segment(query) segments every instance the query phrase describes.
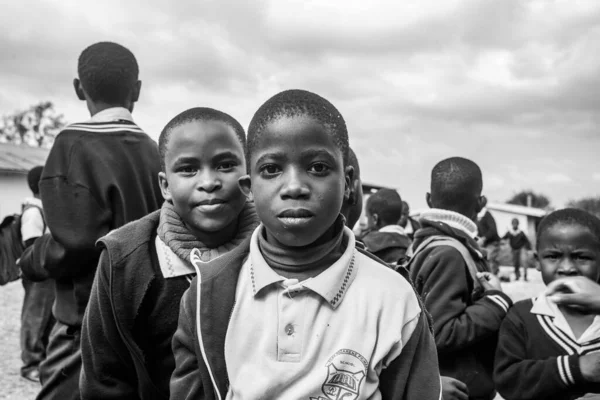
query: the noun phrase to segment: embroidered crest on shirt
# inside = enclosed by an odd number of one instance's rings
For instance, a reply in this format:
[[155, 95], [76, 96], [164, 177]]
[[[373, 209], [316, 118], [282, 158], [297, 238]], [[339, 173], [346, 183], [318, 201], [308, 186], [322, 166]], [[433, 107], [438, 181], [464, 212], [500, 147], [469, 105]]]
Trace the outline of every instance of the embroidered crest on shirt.
[[348, 349], [341, 349], [334, 354], [326, 363], [327, 373], [326, 379], [322, 386], [322, 392], [327, 397], [311, 397], [310, 400], [353, 400], [359, 397], [361, 385], [366, 375], [368, 366], [368, 362], [362, 355], [355, 351]]

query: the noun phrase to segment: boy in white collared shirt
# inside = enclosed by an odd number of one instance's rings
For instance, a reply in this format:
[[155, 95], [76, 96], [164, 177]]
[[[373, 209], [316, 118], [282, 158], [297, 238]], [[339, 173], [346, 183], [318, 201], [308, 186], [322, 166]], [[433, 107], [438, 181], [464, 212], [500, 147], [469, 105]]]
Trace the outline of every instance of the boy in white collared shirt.
[[[536, 298], [518, 302], [509, 312], [501, 327], [500, 338], [495, 360], [494, 380], [501, 395], [506, 399], [545, 399], [550, 400], [588, 398], [594, 393], [600, 395], [600, 315], [583, 312], [575, 306], [558, 305], [543, 294]], [[573, 209], [564, 209], [552, 213], [541, 221], [538, 229], [537, 256], [544, 283], [548, 284], [562, 277], [582, 275], [596, 282], [600, 282], [600, 220], [585, 211]]]
[[316, 94], [300, 90], [290, 90], [277, 94], [259, 108], [249, 126], [247, 158], [249, 175], [240, 179], [240, 185], [247, 194], [252, 193], [261, 223], [245, 250], [240, 246], [222, 258], [220, 265], [202, 269], [182, 299], [178, 329], [173, 339], [176, 366], [170, 385], [172, 399], [301, 399], [305, 400], [342, 399], [411, 399], [436, 400], [440, 398], [440, 382], [436, 351], [426, 314], [409, 282], [396, 272], [356, 247], [354, 235], [339, 212], [350, 191], [354, 171], [348, 164], [348, 138], [345, 123], [339, 111], [329, 102]]

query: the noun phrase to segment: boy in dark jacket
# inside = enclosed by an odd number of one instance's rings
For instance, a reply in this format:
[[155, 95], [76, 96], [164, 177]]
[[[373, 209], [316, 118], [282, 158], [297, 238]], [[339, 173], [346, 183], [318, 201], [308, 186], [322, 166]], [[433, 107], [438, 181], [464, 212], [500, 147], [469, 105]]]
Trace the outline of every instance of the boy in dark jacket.
[[165, 201], [161, 209], [110, 234], [100, 241], [103, 250], [83, 326], [81, 390], [83, 399], [169, 399], [169, 379], [176, 365], [170, 344], [177, 325], [180, 300], [195, 273], [190, 260], [192, 248], [200, 248], [201, 268], [211, 268], [211, 262], [247, 240], [258, 224], [253, 204], [247, 202], [238, 185], [238, 179], [246, 173], [244, 154], [246, 140], [244, 130], [236, 120], [227, 114], [208, 108], [192, 108], [173, 118], [162, 131], [159, 141], [162, 169], [159, 176]]
[[[508, 240], [511, 248], [516, 280], [519, 280], [520, 276], [520, 271], [522, 256], [522, 249], [531, 249], [531, 245], [527, 237], [523, 231], [519, 229], [519, 220], [515, 218], [512, 221], [512, 229], [507, 232], [501, 240]], [[523, 270], [523, 275], [524, 281], [527, 281], [527, 263], [525, 263]]]
[[367, 250], [387, 263], [392, 264], [400, 264], [405, 258], [406, 252], [410, 244], [410, 240], [404, 232], [403, 228], [396, 223], [400, 218], [402, 210], [402, 201], [400, 196], [395, 190], [383, 188], [368, 198], [366, 207], [367, 225], [369, 232], [362, 238]]
[[79, 57], [78, 68], [79, 78], [74, 80], [74, 88], [79, 99], [85, 101], [92, 117], [90, 121], [68, 126], [58, 135], [45, 165], [40, 182], [40, 191], [47, 224], [51, 233], [41, 237], [25, 253], [21, 259], [21, 267], [42, 279], [49, 277], [54, 278], [56, 298], [52, 311], [57, 322], [53, 329], [47, 351], [47, 357], [40, 367], [42, 387], [38, 399], [79, 399], [79, 377], [81, 366], [80, 341], [82, 319], [87, 305], [100, 254], [94, 243], [112, 230], [142, 217], [159, 208], [162, 197], [156, 177], [161, 167], [156, 143], [133, 122], [131, 112], [139, 96], [141, 83], [138, 79], [138, 65], [134, 56], [129, 50], [115, 43], [101, 42], [86, 48]]
[[[490, 273], [483, 254], [476, 241], [477, 229], [474, 219], [485, 204], [485, 197], [481, 196], [482, 186], [482, 176], [479, 167], [473, 162], [464, 158], [454, 157], [442, 161], [433, 168], [431, 176], [431, 192], [427, 194], [427, 202], [431, 209], [423, 213], [420, 220], [422, 227], [416, 234], [412, 247], [416, 250], [409, 266], [412, 279], [434, 321], [434, 329], [441, 375], [458, 380], [466, 385], [470, 399], [491, 399], [495, 396], [492, 375], [493, 358], [499, 327], [511, 304], [511, 299], [501, 291], [498, 279]], [[435, 245], [434, 240], [440, 240], [442, 245]]]
[[299, 90], [290, 90], [275, 95], [259, 108], [248, 127], [248, 157], [249, 175], [239, 180], [243, 191], [253, 196], [262, 225], [253, 234], [249, 247], [238, 247], [220, 259], [218, 268], [202, 269], [182, 298], [179, 325], [172, 342], [177, 366], [171, 380], [171, 399], [270, 399], [274, 398], [291, 399], [440, 399], [440, 384], [436, 352], [425, 314], [409, 282], [385, 265], [356, 248], [353, 232], [344, 225], [339, 212], [348, 193], [353, 171], [348, 165], [348, 136], [343, 118], [331, 103], [315, 94]]
[[[52, 315], [52, 304], [54, 300], [54, 282], [50, 279], [39, 281], [33, 281], [23, 275], [21, 280], [25, 292], [21, 316], [21, 329], [20, 333], [21, 357], [23, 364], [21, 368], [21, 376], [31, 381], [39, 383], [39, 366], [46, 356], [46, 350], [51, 330], [54, 324], [54, 319]], [[25, 199], [21, 220], [21, 237], [25, 248], [29, 247], [47, 231], [39, 191], [39, 182], [43, 168], [42, 166], [36, 166], [29, 171], [27, 177], [28, 184], [33, 196]]]
[[480, 244], [486, 251], [488, 263], [493, 274], [498, 275], [499, 271], [499, 264], [498, 259], [500, 248], [500, 238], [497, 231], [497, 226], [494, 218], [487, 208], [484, 207], [478, 214], [477, 225]]
[[[566, 303], [557, 304], [545, 294], [541, 294], [536, 298], [520, 301], [510, 310], [501, 327], [500, 336], [495, 362], [494, 379], [500, 394], [507, 400], [571, 400], [581, 398], [600, 398], [600, 314], [586, 310], [579, 306]], [[537, 236], [537, 257], [543, 281], [547, 285], [556, 280], [564, 277], [583, 276], [595, 282], [600, 282], [600, 220], [586, 211], [575, 209], [562, 209], [549, 214], [539, 224]]]

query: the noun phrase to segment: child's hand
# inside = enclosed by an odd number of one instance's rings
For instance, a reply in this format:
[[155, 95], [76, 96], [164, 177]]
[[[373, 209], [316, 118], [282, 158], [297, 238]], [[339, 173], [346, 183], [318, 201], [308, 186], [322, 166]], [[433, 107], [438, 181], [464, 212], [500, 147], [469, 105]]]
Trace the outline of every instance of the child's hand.
[[552, 282], [548, 285], [546, 293], [550, 300], [560, 305], [575, 306], [588, 313], [600, 313], [600, 285], [587, 278], [580, 276], [575, 277], [568, 277], [559, 279]]
[[499, 278], [493, 274], [489, 272], [478, 272], [477, 277], [479, 281], [485, 290], [498, 290], [502, 291], [501, 284]]
[[600, 352], [593, 352], [580, 357], [579, 362], [580, 369], [583, 376], [588, 382], [600, 383]]
[[466, 385], [462, 382], [452, 378], [441, 376], [442, 386], [442, 400], [468, 400], [468, 390]]

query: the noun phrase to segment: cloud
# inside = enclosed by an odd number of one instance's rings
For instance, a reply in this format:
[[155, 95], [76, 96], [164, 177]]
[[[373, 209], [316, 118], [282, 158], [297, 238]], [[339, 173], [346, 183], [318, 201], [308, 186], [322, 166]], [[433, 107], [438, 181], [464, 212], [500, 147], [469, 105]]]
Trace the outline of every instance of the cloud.
[[572, 178], [567, 175], [563, 173], [554, 173], [549, 175], [545, 178], [547, 183], [555, 184], [568, 183], [572, 182]]
[[403, 198], [422, 206], [432, 166], [442, 158], [459, 155], [473, 159], [483, 168], [486, 191], [491, 200], [504, 199], [522, 188], [533, 188], [550, 196], [556, 205], [567, 200], [563, 185], [569, 183], [575, 197], [595, 194], [588, 171], [598, 169], [596, 149], [600, 147], [600, 117], [596, 111], [600, 106], [600, 54], [595, 50], [600, 39], [600, 4], [595, 2], [495, 0], [466, 1], [461, 0], [412, 2], [342, 0], [325, 2], [292, 0], [229, 1], [106, 0], [100, 3], [75, 0], [21, 0], [0, 16], [0, 113], [4, 114], [44, 99], [52, 100], [69, 121], [87, 118], [85, 106], [74, 98], [71, 86], [79, 53], [88, 45], [99, 40], [115, 40], [132, 49], [138, 59], [144, 89], [133, 116], [155, 139], [165, 123], [180, 111], [195, 106], [212, 106], [232, 114], [246, 127], [258, 106], [278, 91], [294, 87], [315, 91], [333, 102], [347, 120], [351, 142], [359, 158], [365, 180], [402, 188]]

